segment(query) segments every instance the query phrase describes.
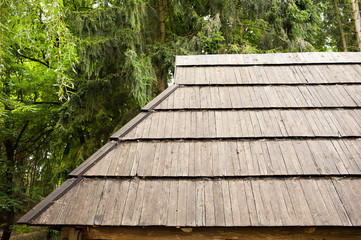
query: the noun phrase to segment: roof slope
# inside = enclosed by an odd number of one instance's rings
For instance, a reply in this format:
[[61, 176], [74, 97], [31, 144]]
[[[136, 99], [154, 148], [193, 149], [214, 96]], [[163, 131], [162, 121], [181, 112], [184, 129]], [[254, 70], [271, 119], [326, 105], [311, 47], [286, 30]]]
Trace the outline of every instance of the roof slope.
[[220, 226], [361, 226], [361, 66], [361, 53], [291, 53], [287, 54], [177, 56], [175, 83], [142, 109], [140, 114], [112, 136], [111, 141], [71, 173], [69, 180], [22, 218], [18, 222], [35, 225], [120, 226]]

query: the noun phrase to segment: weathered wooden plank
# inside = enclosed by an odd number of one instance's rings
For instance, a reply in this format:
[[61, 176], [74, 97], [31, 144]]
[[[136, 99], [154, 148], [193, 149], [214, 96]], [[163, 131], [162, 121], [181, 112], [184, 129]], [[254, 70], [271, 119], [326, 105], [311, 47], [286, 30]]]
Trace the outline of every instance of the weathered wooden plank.
[[[112, 184], [111, 188], [109, 190], [109, 194], [107, 198], [107, 201], [105, 209], [101, 223], [101, 225], [116, 225], [113, 221], [114, 214], [117, 210], [118, 206], [118, 202], [120, 201], [118, 197], [118, 192], [121, 191], [121, 184], [124, 182], [118, 181], [113, 181]], [[83, 208], [85, 208], [81, 211], [89, 211], [88, 206], [86, 202], [84, 202], [80, 201]], [[82, 217], [82, 213], [80, 217], [79, 215], [79, 220], [74, 221], [79, 223]], [[87, 198], [88, 199], [92, 197], [90, 193]]]
[[321, 172], [317, 164], [317, 160], [316, 162], [313, 157], [309, 147], [308, 144], [313, 144], [313, 141], [290, 141], [290, 144], [292, 144], [294, 148], [298, 158], [303, 171], [306, 174], [317, 174]]
[[[332, 181], [317, 181], [318, 184], [321, 191], [321, 194], [325, 194], [324, 199], [326, 198], [330, 203], [329, 211], [333, 211], [334, 210], [337, 212], [338, 216], [342, 223], [340, 224], [347, 226], [351, 226], [352, 224], [346, 211], [343, 203], [340, 198], [340, 197], [337, 192]], [[332, 204], [334, 207], [331, 206], [331, 202]]]
[[248, 208], [248, 212], [250, 217], [250, 221], [252, 226], [260, 226], [261, 224], [260, 216], [258, 215], [256, 205], [252, 187], [251, 183], [252, 182], [248, 180], [241, 182], [237, 183], [240, 184], [244, 184], [244, 186], [246, 198]]
[[[127, 216], [128, 215], [124, 215], [122, 221], [122, 225], [127, 225], [136, 226], [139, 224], [140, 218], [143, 208], [143, 206], [144, 198], [149, 196], [144, 196], [145, 190], [146, 181], [139, 181], [136, 194], [136, 197], [133, 208], [128, 210], [130, 210], [131, 215]], [[128, 194], [129, 196], [129, 191]]]
[[256, 163], [256, 167], [258, 167], [257, 172], [257, 174], [264, 174], [266, 175], [270, 173], [271, 171], [271, 167], [267, 163], [264, 158], [264, 154], [262, 149], [261, 142], [259, 141], [252, 141], [251, 147], [253, 151], [252, 156], [254, 159]]
[[173, 142], [168, 142], [165, 147], [166, 149], [166, 154], [162, 156], [168, 156], [163, 159], [164, 163], [164, 165], [161, 165], [159, 170], [159, 174], [162, 176], [168, 176], [170, 175], [170, 171], [172, 164], [172, 154], [174, 146]]
[[149, 215], [147, 218], [147, 224], [152, 225], [158, 225], [158, 224], [160, 217], [161, 212], [165, 210], [161, 208], [162, 201], [161, 197], [163, 194], [163, 189], [164, 181], [158, 181], [154, 180], [152, 184], [151, 191], [152, 192], [148, 195], [149, 197], [149, 206], [144, 206], [143, 208], [144, 210], [148, 210]]
[[216, 145], [218, 145], [218, 156], [216, 159], [216, 160], [219, 164], [220, 174], [220, 176], [225, 176], [229, 174], [234, 174], [233, 169], [233, 165], [228, 155], [228, 152], [225, 145], [227, 143], [223, 142], [220, 142]]
[[296, 118], [298, 119], [298, 123], [302, 126], [303, 132], [301, 135], [306, 136], [315, 136], [315, 133], [313, 131], [311, 126], [310, 125], [310, 121], [307, 119], [304, 111], [295, 111], [296, 113], [295, 119]]
[[298, 86], [298, 88], [302, 94], [302, 95], [306, 101], [308, 106], [313, 107], [320, 107], [322, 106], [318, 99], [314, 95], [312, 90], [312, 92], [308, 89], [311, 87], [303, 86]]
[[312, 216], [311, 211], [306, 200], [305, 196], [300, 184], [300, 180], [286, 180], [284, 181], [287, 187], [287, 191], [288, 191], [295, 215], [296, 221], [300, 224], [305, 224], [309, 226], [315, 225], [315, 222]]
[[179, 182], [177, 181], [171, 181], [170, 184], [169, 204], [168, 208], [167, 221], [167, 226], [177, 226], [177, 221], [178, 203], [178, 196]]
[[[344, 96], [345, 99], [350, 99], [349, 101], [351, 102], [350, 105], [352, 104], [356, 104], [357, 106], [361, 106], [361, 89], [355, 86], [340, 86], [339, 91], [340, 91], [340, 95]], [[345, 101], [346, 103], [346, 100]]]
[[[261, 124], [257, 117], [256, 112], [254, 111], [248, 111], [249, 120], [248, 118], [247, 120], [249, 121], [249, 125], [248, 125], [252, 133], [254, 134], [250, 135], [248, 136], [250, 137], [257, 137], [262, 136], [262, 134], [260, 124]], [[247, 116], [247, 113], [246, 114]]]
[[[144, 145], [141, 152], [140, 153], [140, 160], [138, 165], [137, 174], [137, 175], [142, 176], [147, 176], [151, 175], [153, 164], [152, 164], [154, 161], [156, 152], [155, 150], [156, 144], [154, 143], [146, 144], [144, 144]], [[148, 161], [146, 160], [149, 159]]]
[[171, 164], [169, 169], [169, 173], [168, 175], [172, 176], [176, 175], [177, 171], [177, 167], [179, 160], [178, 155], [179, 157], [179, 150], [180, 146], [179, 142], [174, 142], [173, 144], [173, 148], [171, 156], [170, 156], [172, 160], [171, 159]]
[[348, 180], [343, 180], [333, 179], [332, 181], [337, 192], [341, 200], [349, 218], [353, 226], [359, 226], [361, 221], [359, 217], [360, 215], [360, 208], [359, 201], [355, 201], [355, 199], [361, 199], [357, 195], [353, 193], [353, 189], [354, 187], [356, 191], [360, 192], [360, 183], [358, 182], [357, 186], [352, 184], [352, 180], [346, 179]]
[[186, 197], [187, 195], [186, 206], [186, 224], [183, 226], [195, 226], [196, 224], [196, 183], [193, 181], [187, 181], [186, 188], [187, 186], [187, 192]]
[[236, 144], [237, 147], [236, 152], [238, 159], [240, 167], [242, 173], [246, 175], [249, 175], [248, 166], [247, 167], [248, 163], [245, 147], [245, 143], [243, 142], [237, 141]]
[[270, 118], [268, 114], [264, 113], [264, 111], [256, 111], [256, 116], [259, 123], [259, 127], [261, 132], [261, 136], [270, 136], [266, 133], [268, 133], [268, 126], [271, 122], [270, 123]]
[[223, 204], [225, 219], [225, 225], [228, 226], [234, 226], [233, 219], [233, 211], [231, 205], [230, 193], [229, 186], [229, 181], [222, 181], [221, 184], [223, 200]]
[[140, 164], [141, 158], [141, 154], [142, 154], [145, 143], [139, 142], [137, 143], [139, 144], [132, 144], [132, 145], [129, 151], [126, 164], [122, 165], [118, 165], [117, 168], [116, 173], [117, 171], [118, 175], [126, 175], [130, 172], [131, 177], [132, 176], [135, 176], [138, 172], [139, 162]]
[[356, 136], [360, 134], [360, 127], [350, 114], [349, 111], [343, 110], [339, 110], [341, 111], [332, 111], [332, 113], [330, 114], [334, 115], [341, 127], [343, 129], [347, 136]]
[[214, 206], [215, 212], [215, 224], [218, 226], [226, 226], [225, 217], [224, 205], [224, 201], [222, 193], [222, 182], [218, 181], [212, 181], [213, 185]]
[[233, 162], [232, 163], [233, 169], [233, 173], [236, 175], [240, 175], [242, 172], [242, 168], [240, 164], [239, 157], [239, 150], [235, 141], [229, 141], [231, 142], [227, 142], [228, 148], [228, 153], [229, 161]]
[[199, 182], [195, 182], [196, 189], [195, 198], [195, 226], [205, 226], [206, 222], [205, 198], [205, 194], [204, 183], [203, 181], [197, 181]]
[[117, 226], [121, 225], [122, 220], [127, 197], [129, 189], [130, 184], [130, 180], [122, 180], [121, 183], [120, 188], [118, 189], [115, 188], [117, 196], [116, 198], [117, 200], [115, 204], [115, 206], [113, 210], [113, 215], [111, 223], [113, 223], [110, 225], [117, 225]]
[[156, 212], [157, 206], [154, 204], [158, 201], [157, 200], [156, 196], [159, 196], [159, 191], [157, 193], [155, 189], [157, 186], [159, 190], [159, 186], [162, 182], [158, 182], [153, 180], [148, 180], [150, 181], [146, 181], [144, 188], [145, 189], [144, 196], [143, 200], [141, 214], [140, 212], [139, 224], [144, 226], [153, 225], [155, 224], [153, 217]]
[[187, 181], [180, 180], [179, 183], [178, 195], [177, 220], [177, 226], [187, 226], [187, 217], [186, 219], [187, 213]]
[[215, 226], [216, 224], [216, 219], [215, 210], [214, 199], [213, 186], [213, 182], [211, 181], [204, 181], [205, 191], [205, 222], [206, 226]]
[[350, 145], [348, 145], [348, 149], [354, 153], [352, 155], [355, 162], [359, 169], [361, 169], [361, 149], [359, 147], [361, 142], [361, 138], [356, 139], [358, 140], [350, 141]]
[[148, 175], [155, 176], [162, 176], [164, 165], [165, 167], [165, 162], [167, 151], [167, 146], [170, 146], [166, 144], [162, 144], [158, 142], [153, 144], [155, 145], [155, 151], [154, 160], [152, 161], [146, 160], [149, 161], [149, 166], [150, 165], [152, 165], [151, 173]]
[[[132, 219], [134, 212], [135, 208], [140, 207], [135, 205], [138, 193], [138, 188], [140, 184], [140, 182], [138, 181], [131, 181], [129, 187], [128, 193], [127, 194], [127, 198], [125, 202], [125, 205], [122, 220], [121, 224], [127, 226], [132, 225]], [[139, 205], [139, 201], [141, 200], [138, 200], [137, 204]]]
[[[87, 213], [83, 216], [84, 221], [86, 225], [92, 225], [96, 224], [94, 222], [97, 210], [98, 205], [101, 199], [102, 194], [104, 190], [105, 182], [107, 181], [102, 181], [98, 183], [94, 192], [88, 192], [89, 195], [90, 193], [93, 197], [92, 200], [89, 205]], [[61, 225], [60, 221], [58, 224]]]
[[282, 123], [284, 124], [286, 131], [288, 136], [296, 136], [300, 134], [300, 132], [297, 125], [296, 125], [294, 120], [292, 116], [292, 112], [290, 111], [283, 110], [278, 112], [280, 114]]
[[263, 184], [259, 184], [260, 191], [262, 192], [262, 200], [264, 205], [268, 210], [270, 213], [270, 217], [273, 221], [273, 225], [278, 226], [283, 226], [284, 217], [282, 214], [285, 209], [281, 209], [281, 208], [277, 199], [281, 194], [275, 186], [271, 179], [270, 181], [265, 181], [261, 183]]
[[[113, 195], [114, 183], [113, 181], [105, 181], [104, 188], [100, 196], [97, 206], [92, 206], [96, 208], [96, 212], [94, 218], [93, 224], [96, 225], [101, 225], [102, 221], [103, 223], [104, 216], [106, 209], [109, 204], [109, 198], [110, 200], [112, 193]], [[78, 200], [74, 199], [75, 202]]]
[[272, 199], [264, 199], [264, 202], [263, 199], [267, 197], [263, 196], [266, 193], [260, 188], [260, 184], [257, 180], [255, 181], [250, 181], [255, 202], [256, 210], [257, 216], [258, 214], [259, 224], [260, 226], [275, 225], [275, 224], [272, 211], [269, 202]]
[[250, 141], [244, 142], [244, 146], [247, 162], [247, 171], [249, 175], [257, 175], [260, 173], [257, 158], [253, 153], [254, 153], [253, 145], [254, 143]]
[[271, 120], [269, 120], [272, 125], [272, 126], [275, 136], [286, 136], [288, 135], [287, 132], [285, 125], [282, 119], [281, 120], [280, 112], [278, 111], [268, 111], [268, 112], [270, 119]]
[[[238, 226], [241, 225], [241, 217], [242, 215], [240, 207], [241, 207], [240, 202], [240, 201], [236, 187], [234, 181], [230, 180], [229, 183], [230, 203], [232, 211], [232, 219], [234, 226]], [[245, 201], [244, 202], [245, 204]], [[248, 211], [247, 212], [248, 214]]]
[[[118, 167], [122, 167], [125, 162], [127, 161], [127, 157], [130, 149], [131, 144], [129, 143], [121, 143], [123, 144], [119, 144], [118, 147], [113, 150], [115, 152], [112, 156], [112, 158], [106, 173], [105, 175], [113, 176], [116, 175], [116, 171]], [[94, 170], [94, 175], [96, 175], [97, 174]]]
[[272, 170], [276, 175], [279, 174], [283, 174], [287, 173], [288, 174], [290, 173], [287, 164], [286, 164], [288, 161], [282, 153], [282, 149], [280, 147], [280, 141], [267, 141], [267, 143], [266, 143], [269, 154], [270, 160], [272, 164]]
[[333, 173], [348, 174], [348, 172], [345, 167], [343, 163], [333, 145], [332, 142], [328, 141], [322, 141], [322, 147], [325, 158], [326, 161], [332, 170]]
[[205, 164], [203, 160], [202, 163], [202, 168], [204, 169], [205, 173], [204, 175], [207, 176], [216, 176], [219, 171], [220, 170], [217, 171], [215, 170], [217, 161], [216, 159], [216, 155], [218, 155], [217, 148], [216, 149], [217, 146], [213, 144], [205, 143], [207, 142], [202, 142], [201, 148], [202, 154], [202, 159], [207, 159], [206, 163]]
[[167, 225], [168, 214], [170, 203], [170, 201], [174, 201], [174, 199], [171, 199], [170, 196], [171, 181], [163, 181], [162, 184], [161, 195], [158, 199], [158, 211], [156, 216], [155, 221], [157, 220], [159, 221], [155, 224], [159, 226], [163, 226]]
[[235, 136], [232, 134], [231, 133], [231, 125], [230, 127], [229, 122], [228, 116], [229, 111], [223, 111], [221, 112], [222, 120], [222, 128], [224, 132], [224, 136], [233, 136], [231, 135]]
[[336, 209], [339, 208], [343, 208], [342, 206], [338, 205], [335, 206], [328, 192], [326, 184], [330, 184], [329, 181], [321, 180], [319, 179], [315, 181], [314, 180], [315, 184], [314, 189], [317, 189], [318, 193], [314, 194], [319, 197], [321, 198], [317, 200], [317, 201], [321, 203], [322, 202], [327, 212], [327, 214], [330, 218], [325, 220], [324, 224], [331, 223], [328, 221], [332, 220], [332, 222], [336, 222], [337, 225], [341, 225], [345, 224], [344, 220], [340, 218], [340, 217]]
[[353, 140], [337, 141], [333, 140], [332, 143], [335, 149], [342, 160], [342, 163], [345, 167], [347, 171], [347, 173], [352, 174], [359, 172], [359, 168], [354, 160], [355, 155], [350, 152], [347, 148], [345, 144], [345, 143], [350, 144], [350, 142]]
[[[300, 225], [300, 220], [298, 216], [297, 215], [295, 208], [299, 208], [299, 206], [295, 205], [291, 199], [295, 197], [292, 194], [288, 189], [288, 187], [286, 181], [274, 181], [275, 187], [276, 190], [280, 192], [279, 197], [280, 203], [284, 210], [288, 213], [284, 215], [285, 217], [283, 222], [284, 224], [289, 224], [294, 226], [296, 225]], [[285, 221], [287, 218], [287, 223]]]
[[315, 225], [321, 226], [324, 225], [331, 225], [331, 222], [336, 222], [339, 220], [337, 219], [332, 219], [336, 217], [337, 216], [329, 216], [329, 214], [321, 196], [315, 180], [310, 180], [306, 181], [299, 181], [304, 192], [307, 203], [308, 206], [311, 212]]

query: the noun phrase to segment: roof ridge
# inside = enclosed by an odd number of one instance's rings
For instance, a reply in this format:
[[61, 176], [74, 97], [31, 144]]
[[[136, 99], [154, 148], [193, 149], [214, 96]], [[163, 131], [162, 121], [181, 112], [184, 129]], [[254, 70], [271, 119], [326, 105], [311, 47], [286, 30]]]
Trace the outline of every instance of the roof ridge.
[[[151, 176], [153, 175], [146, 176], [142, 176], [138, 175], [134, 176], [107, 176], [106, 175], [106, 179], [129, 180], [141, 180], [145, 181], [160, 180], [193, 180], [197, 181], [206, 180], [224, 180], [247, 179], [257, 179], [261, 180], [270, 179], [295, 179], [293, 178], [302, 179], [327, 179], [336, 178], [334, 179], [344, 178], [359, 179], [361, 178], [361, 174], [353, 174], [355, 173], [347, 174], [341, 174], [343, 173], [337, 174], [332, 173], [324, 174], [314, 174], [293, 174], [287, 175], [277, 174], [271, 175], [273, 174], [258, 175], [260, 174], [250, 175], [218, 175], [206, 176], [208, 175], [202, 176], [182, 176], [178, 175], [172, 176], [174, 175], [166, 176]], [[102, 175], [93, 175], [89, 176], [84, 176], [84, 179], [104, 179], [105, 177]]]
[[361, 64], [361, 61], [350, 61], [352, 62], [345, 61], [339, 62], [308, 62], [310, 63], [304, 62], [297, 62], [271, 63], [202, 63], [198, 64], [196, 63], [186, 64], [182, 64], [176, 66], [178, 67], [236, 67], [255, 66], [253, 67], [262, 66], [295, 66], [316, 65], [356, 65]]
[[357, 63], [361, 62], [361, 52], [346, 52], [348, 53], [340, 52], [303, 52], [301, 53], [276, 53], [254, 54], [229, 54], [207, 55], [180, 55], [176, 56], [176, 66], [208, 66], [220, 66], [245, 65], [243, 66], [252, 65], [257, 65], [268, 64], [279, 65], [286, 64], [284, 65], [307, 64], [331, 64], [335, 63], [340, 64]]
[[298, 82], [291, 83], [293, 82], [283, 83], [183, 83], [179, 84], [179, 87], [231, 87], [254, 87], [275, 86], [324, 86], [345, 85], [361, 85], [361, 84], [360, 80], [356, 82], [306, 82], [302, 83]]

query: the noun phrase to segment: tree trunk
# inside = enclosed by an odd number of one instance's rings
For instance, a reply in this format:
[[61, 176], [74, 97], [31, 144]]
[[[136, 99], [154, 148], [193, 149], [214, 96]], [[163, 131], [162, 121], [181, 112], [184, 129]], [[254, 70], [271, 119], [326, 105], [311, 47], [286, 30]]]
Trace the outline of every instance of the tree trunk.
[[351, 0], [353, 11], [354, 18], [355, 24], [355, 26], [357, 37], [359, 51], [361, 51], [361, 25], [360, 14], [359, 10], [358, 1], [356, 0]]
[[346, 41], [343, 28], [341, 19], [339, 10], [337, 2], [337, 0], [334, 0], [334, 3], [337, 16], [340, 32], [343, 46], [343, 50], [344, 52], [348, 52], [347, 47]]
[[[160, 40], [161, 44], [165, 44], [166, 32], [166, 23], [165, 25], [166, 12], [167, 0], [159, 0], [158, 5], [158, 16], [159, 28]], [[157, 67], [158, 68], [157, 75], [157, 94], [165, 90], [168, 87], [167, 78], [168, 73], [166, 68], [165, 70], [162, 63], [164, 62], [163, 56], [161, 57], [160, 56], [160, 61], [161, 61]]]
[[11, 228], [14, 223], [15, 219], [15, 213], [12, 207], [11, 210], [7, 212], [6, 213], [7, 220], [6, 221], [6, 225], [4, 227], [3, 236], [2, 234], [1, 240], [9, 240], [11, 236]]
[[[13, 175], [15, 170], [14, 153], [14, 146], [11, 140], [5, 140], [4, 145], [5, 145], [7, 162], [6, 170], [6, 179], [5, 192], [9, 197], [13, 199], [14, 197], [14, 179]], [[11, 206], [9, 210], [7, 211], [6, 212], [6, 224], [4, 227], [3, 236], [2, 234], [1, 240], [9, 240], [11, 235], [11, 228], [14, 223], [15, 219], [15, 214], [14, 207]]]
[[166, 0], [159, 0], [158, 14], [159, 18], [158, 20], [159, 22], [160, 37], [160, 41], [162, 44], [165, 43], [166, 32], [165, 23], [165, 13], [167, 2]]
[[161, 69], [159, 69], [158, 79], [158, 83], [157, 85], [159, 86], [157, 86], [159, 93], [163, 91], [168, 87], [167, 76], [168, 75], [166, 71], [167, 70]]

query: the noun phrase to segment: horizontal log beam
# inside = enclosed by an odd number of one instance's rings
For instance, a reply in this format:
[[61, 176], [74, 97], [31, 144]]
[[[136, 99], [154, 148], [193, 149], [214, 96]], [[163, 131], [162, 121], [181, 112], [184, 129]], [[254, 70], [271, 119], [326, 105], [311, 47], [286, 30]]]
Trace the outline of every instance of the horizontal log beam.
[[[349, 227], [323, 227], [315, 228], [311, 227], [307, 228], [303, 227], [291, 227], [253, 228], [249, 227], [243, 228], [192, 228], [192, 231], [185, 231], [181, 228], [151, 227], [140, 228], [138, 227], [121, 227], [117, 228], [113, 227], [90, 227], [82, 229], [85, 239], [116, 239], [139, 240], [147, 239], [148, 240], [166, 240], [170, 239], [189, 240], [223, 239], [231, 240], [244, 239], [253, 240], [276, 239], [282, 240], [297, 239], [306, 239], [321, 240], [326, 239], [331, 240], [342, 239], [349, 240], [358, 238], [360, 236], [361, 228]], [[74, 229], [66, 227], [62, 229], [62, 238], [71, 233], [77, 232]]]

